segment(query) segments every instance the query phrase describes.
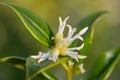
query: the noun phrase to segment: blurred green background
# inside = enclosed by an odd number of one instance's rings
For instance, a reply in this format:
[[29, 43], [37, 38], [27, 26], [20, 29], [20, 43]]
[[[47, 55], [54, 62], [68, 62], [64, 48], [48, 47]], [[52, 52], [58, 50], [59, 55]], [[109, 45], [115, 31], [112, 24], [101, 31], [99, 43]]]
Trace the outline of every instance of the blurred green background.
[[[101, 21], [96, 24], [94, 35], [93, 42], [88, 54], [88, 58], [85, 61], [85, 65], [86, 71], [88, 71], [89, 71], [99, 54], [100, 54], [110, 49], [120, 46], [120, 16], [119, 18], [120, 10], [120, 0], [0, 0], [0, 2], [6, 2], [4, 1], [15, 3], [23, 6], [31, 10], [35, 13], [39, 15], [45, 20], [46, 20], [51, 27], [55, 34], [58, 28], [58, 17], [60, 16], [64, 19], [65, 17], [70, 16], [69, 22], [71, 26], [76, 26], [79, 22], [82, 19], [86, 16], [97, 11], [106, 10], [112, 12], [109, 14], [104, 16]], [[34, 39], [24, 26], [23, 24], [15, 13], [9, 8], [0, 4], [0, 58], [8, 56], [22, 56], [26, 57], [32, 54], [37, 54], [40, 50], [45, 52], [47, 48], [42, 45], [36, 40]], [[8, 64], [4, 63], [0, 63], [0, 80], [25, 80], [25, 72], [15, 68]], [[117, 66], [115, 68], [109, 79], [110, 80], [119, 80], [120, 78], [120, 61]], [[66, 74], [60, 66], [56, 66], [58, 67], [50, 70], [54, 73], [57, 73], [54, 75], [58, 77], [62, 80], [65, 80], [64, 76], [62, 76]], [[79, 79], [82, 75], [79, 75], [75, 76], [74, 80], [79, 80]], [[89, 73], [87, 72], [82, 76], [85, 76], [85, 75]]]

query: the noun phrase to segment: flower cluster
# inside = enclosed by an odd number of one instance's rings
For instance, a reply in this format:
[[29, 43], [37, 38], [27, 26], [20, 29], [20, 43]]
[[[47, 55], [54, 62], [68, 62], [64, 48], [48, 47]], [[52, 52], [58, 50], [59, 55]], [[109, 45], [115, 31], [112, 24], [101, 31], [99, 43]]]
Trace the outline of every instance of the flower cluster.
[[[51, 60], [55, 62], [58, 60], [59, 55], [66, 56], [66, 55], [76, 60], [77, 61], [79, 61], [79, 59], [83, 59], [87, 57], [87, 56], [82, 55], [78, 55], [78, 54], [77, 50], [81, 50], [84, 46], [84, 43], [80, 44], [82, 45], [78, 47], [69, 48], [69, 47], [74, 40], [78, 39], [82, 41], [84, 41], [83, 37], [81, 36], [87, 31], [88, 27], [86, 27], [79, 32], [78, 34], [74, 35], [74, 34], [76, 30], [76, 28], [72, 28], [69, 24], [66, 23], [69, 18], [70, 17], [64, 18], [66, 19], [62, 21], [61, 17], [59, 17], [59, 20], [60, 22], [58, 31], [53, 39], [54, 39], [55, 45], [55, 46], [46, 53], [41, 52], [40, 51], [38, 55], [34, 55], [30, 57], [33, 57], [31, 58], [38, 59], [38, 63], [42, 62], [43, 61], [49, 59], [47, 60]], [[69, 30], [67, 35], [65, 38], [63, 33], [65, 28], [65, 27], [67, 27]], [[83, 73], [84, 71], [83, 68], [80, 67], [83, 67], [83, 64], [82, 63], [79, 67], [81, 68], [79, 69], [82, 69], [81, 72], [83, 69]], [[72, 65], [70, 64], [74, 65], [74, 63], [68, 62], [69, 65]]]

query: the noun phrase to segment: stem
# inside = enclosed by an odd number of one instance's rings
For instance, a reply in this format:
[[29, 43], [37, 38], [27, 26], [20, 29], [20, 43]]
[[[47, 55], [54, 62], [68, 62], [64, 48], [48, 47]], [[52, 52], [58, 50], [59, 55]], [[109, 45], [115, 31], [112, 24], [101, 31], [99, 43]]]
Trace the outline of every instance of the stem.
[[[63, 63], [62, 62], [67, 60], [69, 58], [64, 58], [62, 59], [57, 62], [46, 67], [39, 70], [37, 70], [39, 71], [30, 78], [32, 78], [36, 76], [38, 74], [42, 72], [55, 66], [59, 64], [59, 63]], [[71, 79], [70, 78], [70, 80], [71, 80]]]
[[66, 80], [72, 80], [72, 73], [70, 69], [66, 64], [67, 63], [61, 63], [65, 70], [66, 70], [67, 76], [68, 79]]

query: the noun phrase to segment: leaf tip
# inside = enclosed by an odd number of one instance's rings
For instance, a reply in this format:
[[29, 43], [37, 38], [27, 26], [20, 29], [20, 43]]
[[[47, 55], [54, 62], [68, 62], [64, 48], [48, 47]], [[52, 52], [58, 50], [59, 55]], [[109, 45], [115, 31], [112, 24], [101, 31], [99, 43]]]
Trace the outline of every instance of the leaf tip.
[[9, 2], [1, 2], [2, 5], [6, 5], [7, 6]]
[[12, 7], [12, 5], [15, 5], [15, 3], [5, 2], [1, 2], [1, 4], [5, 6]]
[[98, 14], [100, 12], [102, 16], [102, 14], [107, 14], [111, 13], [111, 12], [107, 10], [103, 10], [103, 11], [99, 11]]

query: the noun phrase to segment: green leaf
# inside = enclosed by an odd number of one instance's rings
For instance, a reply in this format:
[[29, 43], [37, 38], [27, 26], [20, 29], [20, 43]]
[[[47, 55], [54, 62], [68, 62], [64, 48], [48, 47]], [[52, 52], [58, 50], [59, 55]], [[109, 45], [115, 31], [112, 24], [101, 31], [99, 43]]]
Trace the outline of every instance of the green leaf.
[[1, 3], [13, 9], [17, 14], [20, 18], [21, 20], [24, 24], [28, 31], [29, 29], [30, 32], [34, 37], [36, 39], [41, 43], [46, 46], [51, 47], [53, 44], [54, 46], [54, 43], [52, 39], [50, 38], [54, 37], [53, 33], [48, 24], [38, 16], [37, 15], [33, 13], [29, 10], [20, 6], [10, 3], [6, 2], [3, 2], [5, 3]]
[[[83, 37], [84, 37], [84, 42], [85, 44], [83, 49], [79, 51], [79, 54], [86, 54], [89, 48], [92, 41], [94, 31], [94, 27], [96, 23], [97, 21], [98, 23], [98, 21], [101, 17], [103, 15], [109, 12], [105, 11], [99, 11], [101, 12], [96, 12], [84, 18], [79, 24], [77, 28], [76, 34], [77, 33], [79, 33], [79, 31], [88, 26], [89, 27], [87, 31]], [[74, 43], [70, 46], [77, 46], [75, 45], [79, 46], [81, 44], [80, 41], [77, 41], [73, 42]]]
[[[2, 58], [1, 57], [0, 62], [5, 63], [6, 63], [6, 62], [14, 65], [14, 67], [18, 68], [25, 71], [26, 69], [26, 58], [22, 57], [15, 56], [11, 56], [9, 57]], [[57, 80], [54, 75], [53, 76], [51, 72], [50, 74], [50, 72], [46, 70], [46, 71], [41, 72], [37, 77], [40, 78], [47, 80]], [[31, 69], [32, 71], [32, 68]], [[34, 71], [34, 68], [33, 69]]]
[[39, 77], [37, 78], [44, 80], [59, 80], [49, 71], [47, 70], [43, 72], [39, 75], [38, 74]]
[[6, 62], [12, 64], [17, 68], [24, 70], [25, 70], [26, 66], [25, 68], [25, 64], [26, 58], [14, 56], [9, 56], [11, 57], [7, 57], [0, 59], [0, 62]]
[[[48, 61], [44, 61], [39, 64], [38, 64], [36, 60], [29, 57], [27, 60], [26, 67], [26, 75], [27, 73], [26, 78], [28, 80], [30, 80], [35, 77], [41, 73], [45, 75], [44, 73], [46, 73], [46, 69], [47, 70], [57, 65], [63, 61], [69, 58], [60, 59], [57, 63], [56, 61], [54, 64], [54, 62], [47, 60]], [[52, 78], [49, 80], [58, 80], [54, 77], [50, 76], [47, 77]]]
[[91, 72], [90, 73], [88, 80], [107, 80], [110, 75], [115, 67], [117, 63], [120, 59], [120, 48], [119, 48], [112, 50], [100, 55], [97, 60], [93, 67]]
[[[77, 28], [76, 34], [80, 32], [80, 30], [81, 30], [86, 27], [88, 27], [88, 28], [87, 32], [83, 35], [84, 39], [84, 47], [79, 51], [77, 52], [81, 55], [82, 54], [83, 55], [87, 55], [87, 53], [90, 47], [90, 45], [92, 42], [92, 41], [94, 30], [95, 25], [98, 21], [99, 19], [100, 21], [101, 16], [109, 12], [105, 11], [98, 11], [100, 12], [96, 12], [94, 13], [89, 15], [82, 20], [79, 24]], [[79, 73], [77, 72], [81, 72], [80, 71], [77, 67], [83, 62], [83, 60], [79, 60], [79, 62], [78, 62], [74, 60], [75, 66], [77, 66], [73, 68], [74, 73], [74, 75]], [[81, 44], [82, 43], [78, 40], [77, 40], [72, 43], [71, 47], [76, 46], [80, 46]]]

